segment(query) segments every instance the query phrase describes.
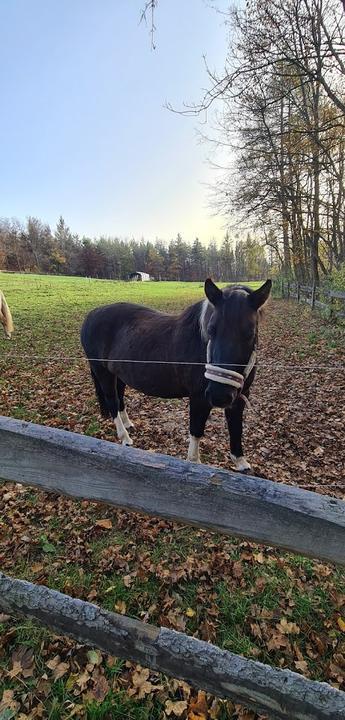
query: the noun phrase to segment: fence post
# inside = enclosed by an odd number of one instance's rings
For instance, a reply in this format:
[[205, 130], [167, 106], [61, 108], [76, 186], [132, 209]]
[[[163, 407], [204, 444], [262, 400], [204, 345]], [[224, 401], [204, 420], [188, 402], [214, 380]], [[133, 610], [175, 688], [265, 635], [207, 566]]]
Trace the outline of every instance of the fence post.
[[311, 301], [311, 309], [313, 310], [315, 306], [315, 298], [316, 286], [314, 282], [312, 286]]
[[300, 284], [301, 283], [297, 282], [297, 301], [299, 304], [300, 300]]

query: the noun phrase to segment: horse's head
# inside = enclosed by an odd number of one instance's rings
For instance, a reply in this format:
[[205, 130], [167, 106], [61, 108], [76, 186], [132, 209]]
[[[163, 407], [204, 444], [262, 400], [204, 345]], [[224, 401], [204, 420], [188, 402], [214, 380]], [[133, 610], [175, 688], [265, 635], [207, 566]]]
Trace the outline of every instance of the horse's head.
[[211, 405], [215, 407], [230, 407], [241, 392], [244, 381], [245, 367], [250, 371], [248, 364], [253, 361], [257, 336], [258, 312], [268, 298], [270, 293], [272, 283], [269, 279], [258, 289], [254, 291], [247, 287], [231, 286], [221, 290], [208, 278], [205, 283], [205, 293], [210, 305], [205, 313], [203, 332], [208, 342], [208, 351], [206, 371], [205, 375], [208, 380], [206, 391], [206, 396]]

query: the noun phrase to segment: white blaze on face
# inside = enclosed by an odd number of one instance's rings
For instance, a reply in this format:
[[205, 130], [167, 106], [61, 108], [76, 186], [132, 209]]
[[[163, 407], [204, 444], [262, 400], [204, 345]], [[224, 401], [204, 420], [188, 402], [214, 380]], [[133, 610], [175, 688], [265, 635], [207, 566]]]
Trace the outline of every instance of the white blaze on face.
[[188, 460], [192, 462], [200, 463], [201, 462], [200, 457], [199, 447], [200, 443], [200, 438], [196, 438], [195, 436], [190, 435], [189, 446], [188, 450], [187, 459]]
[[114, 420], [115, 425], [117, 433], [119, 439], [123, 445], [133, 445], [133, 442], [130, 437], [123, 423], [122, 419], [119, 414]]
[[202, 302], [202, 304], [199, 322], [200, 326], [200, 330], [203, 340], [207, 341], [208, 339], [207, 327], [211, 316], [213, 311], [213, 307], [207, 299]]
[[134, 425], [129, 418], [127, 412], [125, 408], [124, 410], [119, 412], [120, 417], [122, 420], [123, 424], [126, 429], [133, 428], [134, 428]]

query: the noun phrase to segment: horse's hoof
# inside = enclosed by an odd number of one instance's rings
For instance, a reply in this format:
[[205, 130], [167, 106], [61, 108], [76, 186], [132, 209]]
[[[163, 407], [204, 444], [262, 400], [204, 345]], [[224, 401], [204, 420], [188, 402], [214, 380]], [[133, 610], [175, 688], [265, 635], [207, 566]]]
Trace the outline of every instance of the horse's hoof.
[[233, 455], [231, 455], [231, 459], [235, 466], [237, 472], [243, 472], [241, 473], [251, 470], [251, 466], [244, 456], [236, 457]]
[[129, 437], [122, 439], [122, 445], [127, 446], [132, 446], [133, 444], [133, 440]]

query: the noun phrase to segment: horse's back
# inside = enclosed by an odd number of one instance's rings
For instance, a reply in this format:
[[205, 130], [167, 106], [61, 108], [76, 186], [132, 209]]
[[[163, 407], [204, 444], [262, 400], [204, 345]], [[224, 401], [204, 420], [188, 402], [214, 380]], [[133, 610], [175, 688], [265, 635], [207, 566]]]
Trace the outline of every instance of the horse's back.
[[203, 351], [200, 331], [193, 329], [183, 316], [171, 315], [140, 305], [128, 303], [116, 303], [95, 309], [89, 313], [84, 322], [81, 332], [81, 341], [87, 357], [100, 361], [112, 373], [117, 376], [126, 384], [146, 394], [162, 397], [181, 397], [188, 396], [194, 386], [199, 388], [203, 383], [203, 370], [189, 365], [190, 361], [203, 361]]
[[[108, 352], [110, 347], [119, 343], [127, 345], [129, 341], [132, 345], [135, 338], [140, 339], [142, 346], [148, 336], [157, 333], [161, 335], [171, 334], [174, 324], [175, 317], [141, 305], [124, 302], [120, 302], [93, 309], [85, 318], [81, 331], [81, 339], [82, 345], [87, 354], [92, 350], [97, 358], [97, 349], [103, 348], [103, 353], [106, 345]], [[109, 357], [108, 353], [102, 357]]]

